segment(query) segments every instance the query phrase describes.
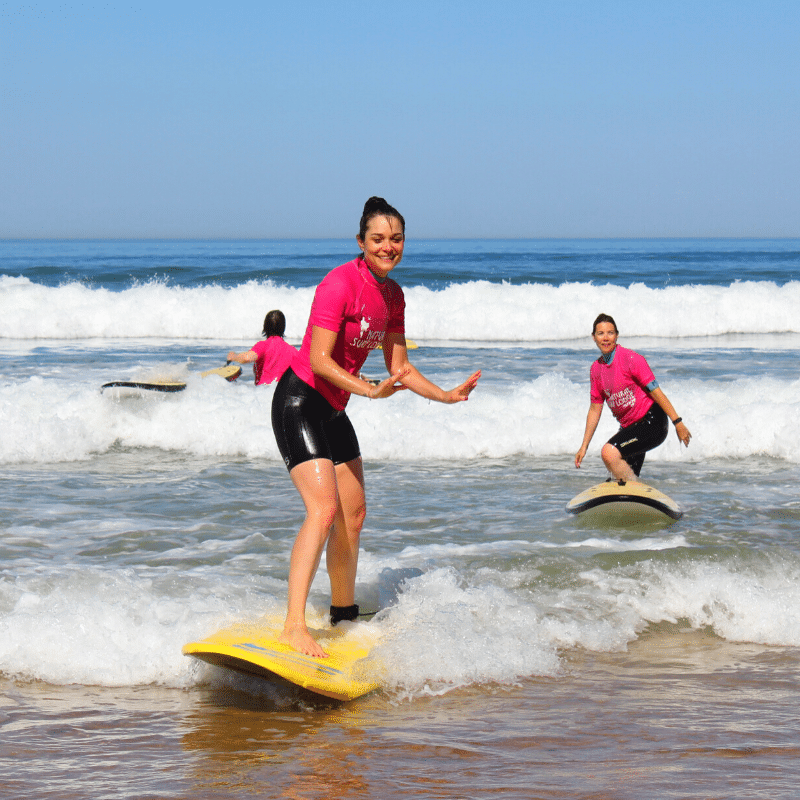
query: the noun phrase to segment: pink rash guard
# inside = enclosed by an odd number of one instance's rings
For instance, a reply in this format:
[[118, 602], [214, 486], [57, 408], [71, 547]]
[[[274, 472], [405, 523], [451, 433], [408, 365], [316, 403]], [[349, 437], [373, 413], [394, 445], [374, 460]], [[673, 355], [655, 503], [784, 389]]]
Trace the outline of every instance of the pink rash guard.
[[389, 277], [382, 283], [372, 274], [363, 258], [359, 257], [332, 270], [317, 287], [306, 332], [299, 352], [291, 366], [298, 377], [322, 394], [335, 409], [344, 410], [351, 393], [314, 374], [310, 364], [310, 351], [313, 326], [339, 333], [331, 355], [336, 363], [353, 375], [358, 374], [370, 351], [382, 344], [386, 333], [404, 333], [404, 319], [405, 303], [402, 288]]
[[646, 386], [654, 389], [657, 384], [654, 376], [645, 358], [637, 353], [617, 345], [614, 351], [611, 364], [604, 363], [600, 358], [591, 365], [590, 375], [591, 391], [590, 389], [591, 404], [601, 404], [605, 401], [620, 424], [624, 428], [640, 420], [649, 410], [654, 402], [645, 390]]
[[256, 385], [267, 384], [280, 378], [292, 362], [297, 353], [296, 349], [279, 336], [272, 336], [267, 339], [257, 343], [250, 349], [257, 354], [257, 359], [253, 365]]

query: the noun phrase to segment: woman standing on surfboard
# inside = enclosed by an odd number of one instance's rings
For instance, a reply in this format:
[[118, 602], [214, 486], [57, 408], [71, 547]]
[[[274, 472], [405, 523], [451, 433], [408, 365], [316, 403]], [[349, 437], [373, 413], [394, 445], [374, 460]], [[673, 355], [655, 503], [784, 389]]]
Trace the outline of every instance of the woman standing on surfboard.
[[618, 331], [614, 319], [606, 314], [599, 314], [594, 323], [592, 336], [602, 355], [592, 365], [590, 374], [591, 386], [591, 402], [587, 417], [583, 442], [575, 458], [575, 464], [579, 469], [598, 424], [605, 401], [620, 424], [620, 430], [602, 447], [601, 456], [608, 470], [616, 480], [637, 481], [647, 452], [666, 440], [669, 420], [673, 422], [679, 439], [687, 448], [692, 435], [658, 384], [644, 357], [617, 344]]
[[[344, 409], [352, 393], [374, 400], [387, 398], [406, 388], [426, 398], [449, 404], [466, 401], [479, 380], [480, 370], [455, 389], [445, 391], [424, 377], [408, 360], [404, 329], [405, 301], [401, 287], [388, 276], [403, 257], [405, 225], [402, 215], [382, 198], [372, 197], [366, 202], [356, 238], [362, 255], [330, 272], [317, 287], [301, 349], [275, 390], [272, 408], [272, 423], [279, 449], [305, 505], [306, 515], [293, 547], [290, 566], [287, 616], [280, 640], [302, 653], [323, 658], [326, 654], [310, 634], [305, 621], [305, 605], [325, 544], [331, 591], [331, 623], [358, 618], [354, 595], [360, 533], [366, 513], [363, 467], [357, 437]], [[359, 371], [370, 351], [381, 344], [389, 377], [375, 386], [360, 378]]]
[[265, 339], [258, 342], [249, 350], [238, 353], [230, 351], [227, 356], [228, 362], [247, 363], [254, 363], [255, 385], [268, 384], [279, 379], [290, 365], [296, 353], [296, 349], [283, 339], [286, 323], [285, 316], [282, 311], [276, 309], [268, 312], [265, 316], [262, 333]]

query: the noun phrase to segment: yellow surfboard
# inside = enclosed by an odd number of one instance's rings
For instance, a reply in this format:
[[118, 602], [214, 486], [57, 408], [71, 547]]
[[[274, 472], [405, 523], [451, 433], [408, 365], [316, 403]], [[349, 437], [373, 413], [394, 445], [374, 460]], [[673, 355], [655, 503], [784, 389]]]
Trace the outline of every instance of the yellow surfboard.
[[568, 512], [588, 518], [611, 522], [642, 522], [673, 521], [681, 518], [683, 513], [679, 505], [671, 498], [657, 489], [640, 482], [607, 481], [591, 487], [575, 496], [565, 507]]
[[328, 658], [316, 658], [299, 653], [288, 646], [278, 642], [277, 638], [283, 626], [283, 619], [275, 617], [248, 625], [238, 625], [218, 632], [204, 639], [186, 644], [182, 649], [183, 654], [192, 656], [214, 665], [278, 682], [287, 681], [317, 694], [342, 701], [351, 700], [381, 687], [380, 667], [368, 658], [373, 642], [372, 638], [358, 631], [358, 625], [341, 625], [327, 630], [313, 630], [312, 634], [328, 654]]
[[[418, 344], [410, 339], [406, 339], [406, 349], [409, 350], [418, 349]], [[377, 349], [382, 349], [382, 345], [379, 345]]]

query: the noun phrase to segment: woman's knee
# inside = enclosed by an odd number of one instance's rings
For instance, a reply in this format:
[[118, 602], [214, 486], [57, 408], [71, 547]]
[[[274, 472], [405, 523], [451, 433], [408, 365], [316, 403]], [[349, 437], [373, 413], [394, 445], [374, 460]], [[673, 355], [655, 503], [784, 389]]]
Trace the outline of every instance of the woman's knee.
[[309, 498], [303, 498], [306, 502], [306, 515], [310, 520], [314, 520], [316, 524], [326, 529], [333, 525], [338, 512], [338, 504], [335, 495], [332, 497], [323, 497], [317, 496]]
[[606, 443], [601, 450], [601, 457], [606, 465], [614, 463], [620, 459], [621, 457], [620, 451], [613, 445], [609, 443]]
[[365, 521], [367, 511], [366, 502], [362, 502], [354, 508], [349, 510], [348, 515], [348, 528], [354, 531], [360, 532]]
[[343, 530], [347, 531], [349, 537], [357, 537], [359, 536], [366, 518], [366, 504], [363, 499], [359, 502], [351, 503], [341, 502], [337, 518], [337, 527], [341, 526]]

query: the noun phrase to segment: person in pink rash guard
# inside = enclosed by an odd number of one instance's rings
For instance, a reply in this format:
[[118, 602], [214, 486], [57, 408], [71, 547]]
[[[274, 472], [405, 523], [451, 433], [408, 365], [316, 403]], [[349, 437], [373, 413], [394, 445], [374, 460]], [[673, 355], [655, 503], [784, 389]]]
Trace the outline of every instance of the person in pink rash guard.
[[[328, 655], [310, 634], [304, 617], [308, 593], [325, 547], [331, 591], [331, 624], [357, 619], [359, 611], [354, 598], [360, 535], [366, 513], [363, 464], [358, 441], [345, 409], [352, 394], [375, 400], [391, 398], [398, 391], [408, 389], [428, 399], [452, 405], [467, 400], [482, 374], [478, 371], [457, 387], [447, 392], [423, 376], [408, 360], [404, 322], [405, 302], [401, 287], [388, 276], [402, 259], [405, 240], [405, 219], [382, 198], [372, 197], [366, 202], [356, 238], [362, 255], [330, 272], [317, 287], [305, 335], [299, 353], [276, 387], [272, 407], [272, 423], [278, 447], [306, 508], [306, 516], [295, 541], [290, 562], [287, 617], [279, 640], [305, 654], [322, 658]], [[389, 376], [375, 386], [360, 377], [360, 369], [370, 351], [381, 345]]]
[[644, 462], [646, 452], [661, 444], [668, 434], [668, 419], [673, 422], [679, 440], [687, 447], [692, 435], [658, 384], [645, 358], [639, 354], [617, 344], [618, 331], [614, 319], [606, 314], [600, 314], [595, 321], [592, 336], [602, 355], [592, 365], [590, 373], [590, 404], [583, 441], [575, 459], [575, 467], [580, 467], [599, 422], [605, 401], [620, 424], [620, 430], [602, 447], [601, 456], [613, 479], [626, 482], [637, 480]]
[[283, 374], [291, 364], [297, 354], [297, 350], [283, 339], [286, 322], [284, 314], [279, 310], [272, 310], [265, 316], [262, 334], [265, 339], [256, 343], [251, 349], [240, 353], [229, 351], [227, 358], [228, 362], [247, 363], [253, 363], [254, 376], [256, 385], [268, 384], [281, 378]]

